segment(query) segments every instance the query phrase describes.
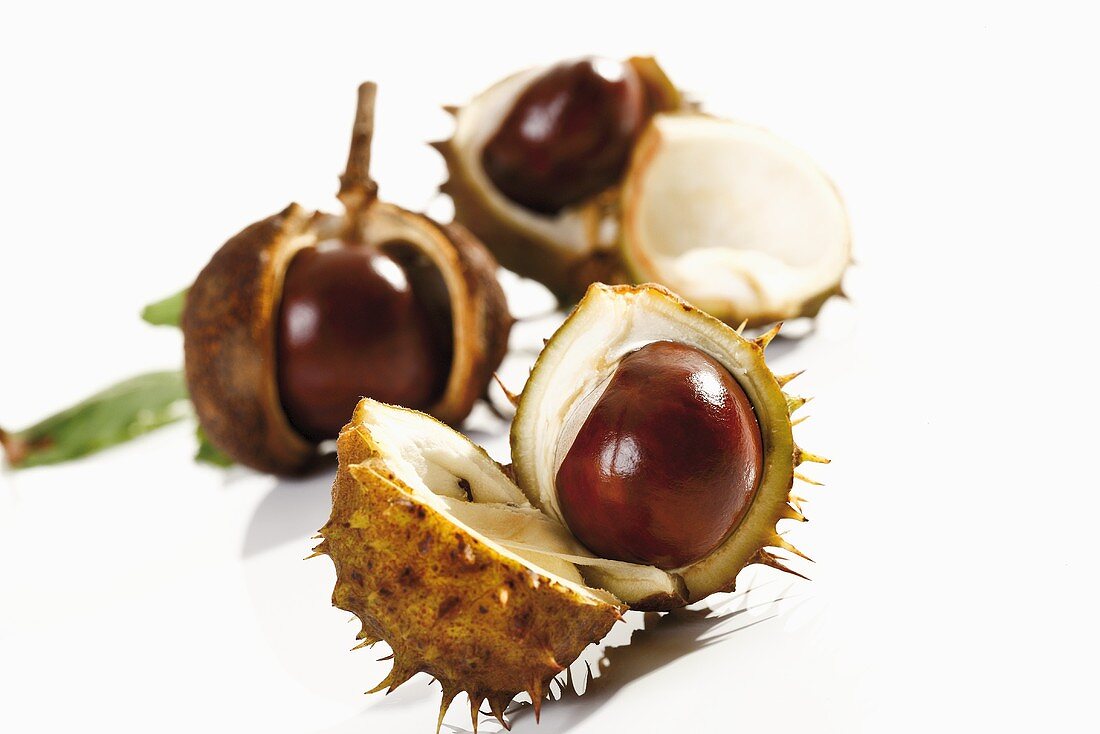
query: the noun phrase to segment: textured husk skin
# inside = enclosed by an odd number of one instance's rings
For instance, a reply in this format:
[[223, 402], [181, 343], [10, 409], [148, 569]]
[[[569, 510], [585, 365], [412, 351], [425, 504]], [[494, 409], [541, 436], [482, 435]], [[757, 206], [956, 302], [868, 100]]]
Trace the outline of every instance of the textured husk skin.
[[416, 215], [440, 230], [452, 245], [458, 270], [465, 285], [465, 293], [460, 295], [451, 293], [451, 301], [455, 358], [444, 395], [428, 412], [445, 423], [456, 425], [466, 418], [476, 401], [483, 396], [495, 370], [499, 367], [507, 351], [509, 334], [514, 321], [508, 309], [505, 295], [496, 276], [498, 264], [485, 246], [464, 227], [456, 223], [441, 225], [422, 215]]
[[[190, 290], [181, 323], [185, 341], [185, 371], [192, 401], [206, 437], [233, 460], [263, 472], [285, 475], [308, 473], [322, 460], [317, 446], [297, 433], [283, 411], [278, 393], [276, 355], [276, 322], [286, 268], [296, 251], [317, 241], [317, 230], [336, 231], [339, 217], [308, 212], [293, 203], [282, 212], [249, 226], [224, 244], [200, 273]], [[365, 215], [365, 221], [382, 216], [414, 219], [440, 235], [444, 251], [433, 259], [456, 274], [462, 286], [450, 291], [454, 344], [452, 368], [443, 396], [428, 411], [447, 423], [460, 424], [483, 393], [505, 353], [512, 321], [502, 290], [495, 277], [497, 265], [487, 250], [461, 225], [440, 225], [426, 217], [377, 201]]]
[[[482, 197], [454, 146], [453, 139], [431, 144], [445, 159], [450, 178], [439, 188], [454, 202], [455, 220], [466, 226], [489, 247], [501, 265], [523, 276], [532, 278], [544, 284], [564, 304], [574, 304], [584, 293], [588, 285], [594, 282], [621, 283], [628, 279], [616, 249], [600, 249], [594, 243], [590, 251], [580, 254], [563, 251], [556, 242], [499, 215]], [[685, 106], [684, 98], [651, 57], [635, 57], [628, 60], [647, 87], [656, 110], [667, 111]], [[593, 218], [605, 213], [614, 216], [618, 203], [615, 190], [598, 195], [582, 206]]]
[[395, 688], [419, 671], [437, 678], [443, 689], [443, 710], [461, 690], [469, 693], [473, 712], [484, 699], [498, 719], [516, 694], [527, 691], [538, 706], [551, 678], [574, 660], [588, 643], [601, 639], [622, 614], [620, 607], [588, 598], [500, 553], [421, 501], [387, 466], [359, 416], [363, 403], [338, 439], [339, 468], [332, 490], [332, 515], [321, 531], [322, 542], [315, 551], [331, 557], [337, 574], [332, 604], [356, 615], [362, 623], [362, 645], [384, 640], [393, 651], [393, 670], [375, 690]]
[[278, 214], [250, 225], [225, 243], [202, 270], [189, 291], [181, 323], [184, 336], [185, 371], [191, 399], [206, 437], [234, 461], [268, 473], [291, 475], [309, 471], [319, 459], [317, 447], [296, 433], [283, 412], [278, 395], [275, 367], [275, 321], [285, 266], [294, 252], [294, 241], [309, 228], [310, 214], [294, 203]]

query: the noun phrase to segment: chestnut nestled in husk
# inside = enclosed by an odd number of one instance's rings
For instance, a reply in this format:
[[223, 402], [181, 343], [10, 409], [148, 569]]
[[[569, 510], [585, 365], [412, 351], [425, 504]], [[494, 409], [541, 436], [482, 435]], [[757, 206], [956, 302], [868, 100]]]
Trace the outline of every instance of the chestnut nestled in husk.
[[278, 320], [277, 369], [281, 403], [292, 425], [305, 436], [319, 442], [336, 436], [361, 396], [369, 395], [381, 401], [422, 409], [431, 406], [442, 394], [449, 371], [452, 337], [449, 322], [435, 321], [422, 293], [416, 292], [405, 270], [381, 248], [330, 240], [300, 251], [290, 263], [285, 276]]
[[290, 475], [309, 470], [320, 456], [319, 444], [335, 437], [361, 396], [368, 395], [418, 408], [452, 424], [462, 421], [484, 389], [505, 351], [511, 320], [495, 273], [497, 264], [481, 244], [460, 225], [445, 225], [376, 199], [377, 187], [369, 176], [369, 154], [373, 120], [374, 85], [362, 86], [352, 144], [339, 196], [346, 209], [343, 215], [308, 212], [296, 204], [241, 231], [216, 253], [189, 291], [182, 319], [188, 388], [206, 438], [233, 460], [263, 471]]
[[565, 455], [556, 475], [557, 498], [566, 524], [581, 542], [602, 557], [674, 569], [701, 559], [717, 547], [741, 518], [752, 498], [761, 471], [762, 453], [760, 431], [745, 393], [722, 365], [698, 349], [677, 342], [657, 341], [625, 356], [600, 394]]
[[338, 574], [332, 602], [361, 619], [361, 646], [385, 641], [393, 651], [393, 670], [374, 690], [392, 690], [420, 671], [437, 678], [444, 692], [439, 721], [458, 692], [468, 691], [475, 730], [482, 701], [500, 721], [514, 696], [527, 691], [537, 711], [553, 677], [567, 667], [588, 643], [600, 640], [625, 609], [670, 610], [734, 588], [739, 571], [754, 562], [789, 571], [774, 548], [801, 555], [775, 528], [779, 520], [804, 520], [793, 486], [799, 463], [826, 461], [795, 446], [790, 415], [806, 401], [782, 392], [794, 375], [776, 376], [765, 365], [763, 352], [779, 328], [752, 340], [654, 284], [635, 287], [594, 285], [542, 350], [519, 399], [511, 433], [512, 467], [508, 472], [465, 437], [421, 413], [363, 399], [339, 439], [340, 468], [334, 484], [332, 513], [316, 551], [331, 556]]
[[556, 65], [526, 87], [483, 150], [480, 158], [489, 178], [508, 198], [532, 210], [549, 215], [603, 191], [621, 178], [635, 140], [641, 129], [646, 109], [645, 90], [638, 74], [629, 64], [602, 58], [587, 58]]
[[565, 304], [574, 302], [591, 282], [661, 282], [730, 324], [762, 325], [781, 319], [815, 315], [825, 300], [840, 292], [841, 279], [851, 257], [848, 217], [835, 187], [804, 154], [769, 133], [752, 126], [707, 115], [688, 103], [652, 58], [632, 58], [625, 62], [588, 58], [517, 73], [483, 92], [462, 108], [452, 108], [456, 128], [452, 139], [434, 144], [444, 157], [451, 176], [441, 189], [453, 198], [456, 218], [481, 238], [507, 268], [545, 283]]

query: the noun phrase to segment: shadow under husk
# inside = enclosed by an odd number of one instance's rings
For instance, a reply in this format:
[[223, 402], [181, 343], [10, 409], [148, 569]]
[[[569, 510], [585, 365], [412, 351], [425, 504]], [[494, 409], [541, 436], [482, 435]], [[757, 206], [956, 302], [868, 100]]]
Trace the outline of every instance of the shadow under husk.
[[[580, 724], [612, 699], [629, 684], [690, 654], [714, 645], [726, 642], [737, 633], [779, 617], [778, 603], [791, 598], [789, 584], [778, 594], [763, 601], [750, 602], [750, 594], [759, 599], [759, 590], [779, 582], [775, 580], [762, 583], [727, 597], [666, 613], [650, 612], [627, 613], [626, 621], [636, 626], [626, 641], [618, 644], [594, 644], [550, 684], [549, 697], [553, 704], [553, 723], [545, 722], [539, 728], [531, 702], [518, 703], [505, 713], [512, 732], [540, 732], [544, 734], [569, 731]], [[454, 734], [472, 734], [471, 730], [445, 723], [443, 728]], [[486, 723], [496, 723], [490, 712], [482, 711]]]

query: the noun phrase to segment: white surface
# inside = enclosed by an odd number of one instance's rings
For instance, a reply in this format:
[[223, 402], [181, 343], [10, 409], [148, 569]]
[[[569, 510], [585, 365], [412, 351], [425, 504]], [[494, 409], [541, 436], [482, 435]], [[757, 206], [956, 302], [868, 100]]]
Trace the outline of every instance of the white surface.
[[[799, 442], [836, 460], [814, 473], [830, 486], [808, 490], [810, 522], [789, 536], [815, 558], [810, 584], [758, 573], [750, 605], [793, 594], [711, 626], [693, 619], [663, 621], [614, 654], [598, 692], [545, 707], [540, 731], [1058, 731], [1094, 729], [1097, 640], [1095, 521], [1100, 512], [1093, 462], [1098, 408], [1095, 352], [1099, 179], [1096, 17], [1054, 2], [1017, 13], [995, 4], [866, 5], [735, 3], [717, 17], [714, 4], [684, 1], [643, 9], [630, 4], [374, 4], [194, 8], [8, 5], [0, 13], [0, 192], [5, 224], [0, 253], [0, 423], [19, 426], [132, 372], [179, 363], [179, 336], [138, 322], [138, 307], [185, 284], [226, 237], [291, 200], [330, 207], [345, 152], [357, 82], [369, 77], [381, 83], [374, 169], [385, 197], [413, 208], [431, 203], [443, 163], [422, 141], [447, 134], [448, 118], [435, 106], [459, 101], [516, 67], [580, 53], [656, 53], [679, 83], [700, 93], [712, 110], [768, 126], [809, 152], [840, 185], [852, 213], [860, 266], [848, 276], [853, 303], [831, 302], [808, 338], [772, 344], [778, 370], [809, 369], [793, 386], [816, 398]], [[349, 652], [357, 628], [327, 602], [334, 575], [327, 559], [300, 561], [327, 512], [327, 478], [297, 483], [193, 465], [189, 427], [181, 426], [79, 464], [0, 476], [0, 731], [86, 731], [431, 732], [439, 690], [420, 676], [388, 697], [360, 695], [385, 675], [382, 653]], [[704, 648], [693, 640], [761, 620]], [[469, 724], [460, 700], [446, 720], [456, 731]], [[533, 717], [523, 712], [514, 730], [535, 731]], [[517, 340], [537, 342], [534, 323]]]

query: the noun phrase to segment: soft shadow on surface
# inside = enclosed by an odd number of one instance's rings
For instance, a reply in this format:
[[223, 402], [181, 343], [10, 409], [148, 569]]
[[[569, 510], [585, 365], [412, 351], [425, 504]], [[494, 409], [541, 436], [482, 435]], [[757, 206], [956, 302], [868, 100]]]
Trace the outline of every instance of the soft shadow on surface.
[[[461, 432], [473, 443], [480, 446], [492, 440], [500, 438], [501, 434], [486, 430], [478, 429], [466, 429]], [[502, 435], [507, 435], [506, 432]]]
[[[633, 632], [628, 643], [604, 649], [589, 663], [585, 654], [551, 684], [551, 700], [543, 703], [542, 723], [537, 725], [531, 703], [516, 704], [505, 714], [513, 732], [552, 734], [571, 731], [620, 693], [627, 685], [692, 653], [710, 646], [727, 642], [737, 633], [779, 617], [778, 603], [791, 598], [787, 588], [763, 601], [750, 601], [749, 594], [760, 599], [759, 589], [777, 582], [766, 582], [718, 602], [713, 607], [687, 608], [663, 614], [650, 612], [644, 614], [642, 627]], [[499, 724], [483, 710], [480, 725], [490, 731]], [[454, 734], [472, 734], [472, 730], [444, 723], [444, 729]]]
[[242, 553], [243, 558], [248, 558], [288, 542], [311, 537], [322, 527], [329, 517], [331, 504], [330, 497], [333, 478], [331, 472], [326, 471], [300, 479], [282, 479], [278, 481], [256, 507], [246, 532]]

